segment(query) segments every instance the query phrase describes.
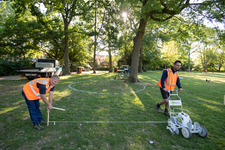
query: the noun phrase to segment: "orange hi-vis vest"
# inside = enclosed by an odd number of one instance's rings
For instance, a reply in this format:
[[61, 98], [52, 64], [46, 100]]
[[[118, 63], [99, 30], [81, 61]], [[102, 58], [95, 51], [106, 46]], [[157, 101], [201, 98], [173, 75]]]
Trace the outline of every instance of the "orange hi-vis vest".
[[[173, 70], [172, 72], [171, 68], [169, 68], [165, 70], [167, 70], [167, 77], [165, 81], [164, 80], [165, 87], [168, 91], [169, 90], [173, 91], [175, 88], [177, 81], [178, 75], [179, 77], [178, 72], [175, 72], [173, 75]], [[161, 82], [161, 78], [158, 83], [158, 84], [162, 89]]]
[[26, 84], [25, 85], [23, 88], [23, 90], [28, 100], [36, 100], [41, 99], [41, 96], [39, 92], [39, 88], [37, 87], [37, 83], [42, 84], [44, 84], [46, 87], [46, 94], [50, 91], [53, 86], [49, 86], [49, 79], [51, 78], [39, 78], [35, 79], [31, 81]]

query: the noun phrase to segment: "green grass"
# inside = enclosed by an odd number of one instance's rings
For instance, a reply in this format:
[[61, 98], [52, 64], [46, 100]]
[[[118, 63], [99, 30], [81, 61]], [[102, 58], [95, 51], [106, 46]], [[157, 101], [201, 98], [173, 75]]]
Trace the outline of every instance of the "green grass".
[[[162, 71], [149, 71], [138, 75], [140, 82], [146, 86], [146, 89], [137, 93], [133, 92], [143, 89], [143, 86], [139, 84], [127, 83], [122, 80], [113, 80], [115, 73], [81, 74], [76, 74], [69, 76], [62, 76], [60, 82], [55, 88], [53, 106], [67, 109], [65, 111], [55, 110], [51, 110], [50, 115], [50, 121], [59, 121], [54, 126], [51, 122], [49, 126], [43, 125], [45, 129], [41, 131], [35, 130], [30, 119], [27, 107], [21, 93], [22, 87], [28, 80], [24, 79], [0, 81], [0, 149], [87, 149], [91, 150], [122, 149], [179, 149], [202, 149], [206, 150], [217, 149], [225, 149], [225, 142], [224, 99], [225, 91], [224, 93], [225, 74], [219, 73], [178, 72], [182, 78], [181, 83], [184, 91], [178, 93], [182, 100], [183, 108], [189, 110], [189, 114], [193, 122], [197, 122], [204, 126], [208, 131], [208, 135], [205, 139], [196, 134], [192, 134], [191, 139], [186, 139], [181, 135], [181, 131], [179, 135], [171, 135], [170, 131], [166, 129], [167, 123], [131, 123], [134, 121], [167, 121], [168, 118], [162, 113], [157, 113], [154, 105], [162, 99], [157, 83], [162, 74]], [[121, 121], [130, 123], [76, 123], [72, 121], [112, 121], [116, 122]], [[43, 116], [47, 120], [46, 105], [41, 102], [41, 108]], [[69, 83], [73, 88], [84, 91], [82, 92], [68, 88]], [[211, 79], [211, 82], [206, 82], [205, 79]], [[155, 142], [151, 145], [149, 141]], [[87, 91], [96, 93], [87, 93]]]

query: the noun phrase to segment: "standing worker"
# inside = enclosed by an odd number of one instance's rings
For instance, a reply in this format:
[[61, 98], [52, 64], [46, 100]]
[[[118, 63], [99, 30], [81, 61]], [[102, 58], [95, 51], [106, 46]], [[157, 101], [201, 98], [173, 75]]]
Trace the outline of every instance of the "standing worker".
[[[59, 76], [55, 75], [54, 75], [50, 78], [38, 78], [33, 80], [29, 82], [23, 87], [22, 94], [25, 99], [26, 103], [27, 104], [31, 120], [33, 123], [35, 128], [39, 130], [43, 130], [45, 128], [40, 125], [40, 123], [41, 121], [45, 123], [47, 122], [43, 119], [41, 112], [39, 108], [40, 106], [39, 100], [42, 99], [45, 104], [48, 105], [48, 111], [49, 111], [54, 107], [52, 106], [53, 94], [54, 86], [57, 85], [60, 79]], [[48, 92], [49, 94], [49, 101], [47, 100], [46, 95]]]
[[157, 112], [161, 112], [160, 107], [163, 104], [165, 104], [165, 109], [164, 113], [165, 115], [170, 117], [169, 113], [168, 112], [168, 99], [169, 95], [168, 90], [170, 90], [171, 95], [172, 93], [172, 92], [175, 88], [176, 84], [178, 87], [179, 91], [183, 91], [182, 87], [181, 86], [179, 76], [177, 71], [181, 66], [181, 61], [177, 60], [176, 62], [175, 60], [174, 66], [170, 68], [166, 69], [163, 70], [163, 73], [161, 78], [158, 83], [158, 84], [160, 87], [161, 94], [163, 98], [163, 100], [156, 104], [156, 108]]

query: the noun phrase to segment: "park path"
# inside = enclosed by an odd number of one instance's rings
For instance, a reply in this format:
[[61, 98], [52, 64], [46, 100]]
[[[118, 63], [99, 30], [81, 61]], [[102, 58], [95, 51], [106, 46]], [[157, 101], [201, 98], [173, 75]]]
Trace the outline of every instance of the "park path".
[[1, 75], [0, 80], [6, 80], [19, 79], [20, 77], [20, 75], [16, 75], [12, 76], [2, 76]]
[[[20, 75], [14, 75], [12, 76], [0, 76], [0, 80], [8, 80], [17, 79], [21, 78]], [[81, 73], [93, 73], [93, 70], [89, 71], [84, 71]], [[98, 71], [97, 69], [96, 73], [103, 73], [103, 72], [107, 73], [109, 71]], [[74, 73], [74, 72], [73, 71], [73, 73]]]

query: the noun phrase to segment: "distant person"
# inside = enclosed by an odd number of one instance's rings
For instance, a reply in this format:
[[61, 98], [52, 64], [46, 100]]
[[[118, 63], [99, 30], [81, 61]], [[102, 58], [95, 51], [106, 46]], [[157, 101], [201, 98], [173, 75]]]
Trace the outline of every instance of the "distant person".
[[156, 108], [157, 112], [161, 112], [160, 107], [163, 104], [165, 104], [165, 109], [164, 113], [166, 116], [170, 116], [168, 112], [168, 99], [169, 95], [168, 90], [170, 90], [171, 95], [172, 93], [172, 92], [175, 88], [176, 84], [178, 87], [179, 91], [181, 91], [183, 90], [181, 86], [179, 76], [177, 71], [178, 71], [181, 66], [181, 61], [177, 60], [176, 62], [175, 60], [174, 66], [170, 68], [166, 69], [163, 70], [163, 73], [160, 80], [159, 80], [158, 84], [160, 87], [161, 94], [163, 98], [163, 100], [156, 104]]
[[[39, 130], [43, 130], [45, 128], [40, 125], [40, 121], [41, 122], [47, 123], [46, 122], [43, 118], [41, 112], [39, 108], [40, 105], [39, 100], [42, 99], [45, 104], [48, 105], [48, 110], [49, 112], [52, 108], [53, 94], [54, 86], [57, 85], [60, 79], [57, 75], [54, 75], [50, 78], [38, 78], [31, 81], [24, 85], [22, 92], [23, 97], [25, 98], [26, 104], [27, 104], [31, 120], [33, 123], [35, 128]], [[49, 94], [49, 100], [47, 100], [46, 95], [48, 92]]]

